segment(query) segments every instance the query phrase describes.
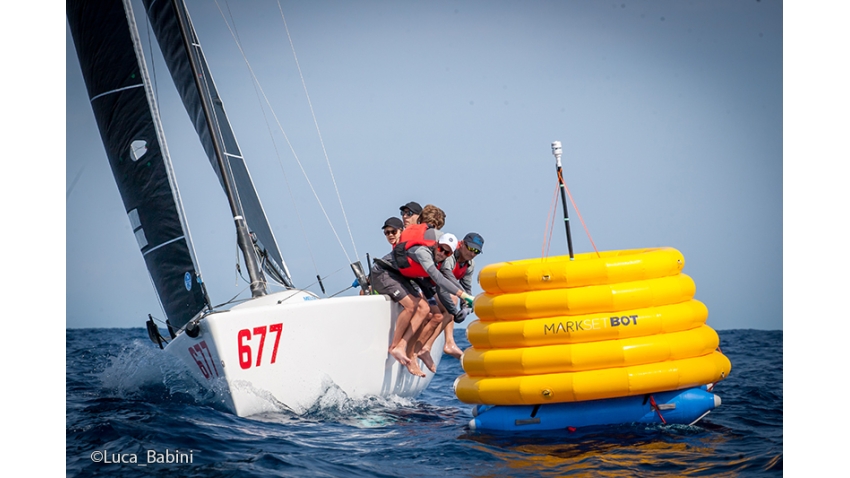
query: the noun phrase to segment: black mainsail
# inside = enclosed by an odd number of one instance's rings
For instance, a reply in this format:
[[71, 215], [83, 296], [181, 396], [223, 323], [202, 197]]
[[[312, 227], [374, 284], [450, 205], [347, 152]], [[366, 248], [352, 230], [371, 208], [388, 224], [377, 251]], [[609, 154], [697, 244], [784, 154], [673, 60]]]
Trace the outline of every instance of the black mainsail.
[[[270, 226], [228, 119], [188, 13], [182, 0], [143, 0], [153, 30], [172, 78], [214, 170], [218, 176], [223, 188], [227, 189], [221, 174], [215, 149], [216, 143], [220, 147], [236, 201], [239, 215], [243, 216], [250, 232], [257, 238], [256, 246], [266, 270], [274, 277], [288, 287], [292, 287], [291, 279]], [[180, 27], [177, 9], [187, 24], [186, 32], [189, 37], [189, 52], [185, 45]], [[199, 90], [192, 68], [193, 59], [197, 68], [203, 95]], [[205, 114], [205, 100], [207, 110], [212, 113], [210, 123]]]
[[66, 13], [91, 104], [113, 174], [159, 300], [171, 325], [179, 329], [210, 305], [196, 262], [189, 233], [167, 150], [136, 27], [129, 1], [94, 2], [82, 0], [67, 0]]

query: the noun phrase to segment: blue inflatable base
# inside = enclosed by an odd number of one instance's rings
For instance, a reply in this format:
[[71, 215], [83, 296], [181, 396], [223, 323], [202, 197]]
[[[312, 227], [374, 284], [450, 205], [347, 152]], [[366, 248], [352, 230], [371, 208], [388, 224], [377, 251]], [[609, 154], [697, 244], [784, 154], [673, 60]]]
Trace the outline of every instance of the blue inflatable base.
[[641, 423], [692, 424], [696, 422], [721, 403], [720, 398], [703, 387], [663, 392], [645, 395], [588, 401], [537, 405], [496, 406], [478, 405], [473, 408], [474, 419], [470, 421], [469, 427], [473, 430], [531, 431], [552, 430], [602, 425], [611, 425], [629, 423]]

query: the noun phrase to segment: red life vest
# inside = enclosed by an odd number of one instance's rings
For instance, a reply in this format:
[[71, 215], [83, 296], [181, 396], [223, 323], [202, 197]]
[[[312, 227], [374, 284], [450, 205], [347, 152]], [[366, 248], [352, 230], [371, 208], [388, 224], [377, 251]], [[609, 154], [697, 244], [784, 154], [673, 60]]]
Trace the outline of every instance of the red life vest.
[[469, 267], [469, 262], [467, 262], [462, 266], [459, 265], [459, 262], [455, 262], [455, 265], [452, 271], [454, 276], [458, 280], [462, 279], [466, 273]]
[[430, 247], [436, 244], [436, 240], [424, 238], [425, 232], [431, 227], [424, 223], [410, 226], [403, 230], [399, 238], [399, 242], [393, 249], [393, 256], [399, 271], [404, 277], [415, 278], [430, 277], [424, 269], [418, 262], [409, 260], [407, 252], [411, 247], [418, 245]]

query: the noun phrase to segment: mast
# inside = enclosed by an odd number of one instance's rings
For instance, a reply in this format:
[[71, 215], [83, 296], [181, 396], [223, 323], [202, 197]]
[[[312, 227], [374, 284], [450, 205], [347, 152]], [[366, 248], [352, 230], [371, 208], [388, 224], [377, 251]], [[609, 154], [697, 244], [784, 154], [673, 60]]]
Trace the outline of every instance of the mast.
[[561, 158], [562, 154], [562, 147], [560, 141], [556, 141], [551, 144], [553, 154], [556, 160], [556, 170], [558, 177], [560, 193], [562, 201], [564, 220], [570, 260], [574, 260], [573, 246], [572, 242], [569, 218], [567, 206], [567, 202], [565, 192], [565, 184], [563, 179]]
[[[183, 1], [151, 0], [142, 0], [164, 59], [184, 106], [213, 169], [229, 201], [234, 222], [241, 222], [247, 227], [248, 239], [237, 229], [237, 237], [250, 271], [252, 262], [256, 265], [255, 272], [261, 279], [263, 274], [288, 288], [294, 287], [276, 240], [231, 126], [205, 57], [201, 44], [193, 27], [191, 17]], [[248, 244], [248, 252], [243, 248]], [[249, 252], [252, 246], [255, 252]]]
[[219, 169], [222, 173], [222, 179], [225, 191], [232, 213], [237, 234], [237, 243], [244, 257], [249, 276], [252, 297], [260, 297], [266, 294], [266, 282], [253, 247], [252, 240], [244, 217], [240, 214], [240, 210], [229, 175], [225, 173], [227, 169], [218, 135], [215, 134], [213, 116], [209, 107], [209, 96], [201, 81], [201, 77], [195, 56], [189, 38], [184, 11], [185, 6], [181, 0], [172, 0], [172, 4], [177, 19], [185, 50], [190, 59], [189, 63], [191, 67], [196, 87], [202, 99], [201, 105], [211, 137], [215, 139], [212, 142]]

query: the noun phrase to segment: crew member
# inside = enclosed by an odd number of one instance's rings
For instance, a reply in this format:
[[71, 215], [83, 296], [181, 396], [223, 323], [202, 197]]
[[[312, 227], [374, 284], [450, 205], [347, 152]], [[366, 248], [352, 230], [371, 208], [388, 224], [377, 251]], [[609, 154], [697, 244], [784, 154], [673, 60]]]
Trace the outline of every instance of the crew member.
[[[453, 234], [444, 234], [437, 236], [438, 231], [425, 224], [419, 224], [405, 229], [399, 242], [395, 247], [392, 254], [393, 264], [402, 276], [413, 279], [421, 279], [430, 278], [436, 286], [436, 294], [452, 318], [461, 312], [450, 297], [455, 296], [463, 300], [471, 307], [473, 299], [460, 285], [455, 279], [444, 276], [438, 269], [438, 265], [454, 253], [458, 241]], [[430, 355], [430, 349], [423, 348], [424, 344], [444, 318], [436, 305], [429, 305], [427, 310], [432, 313], [434, 318], [421, 327], [413, 319], [410, 326], [393, 352], [405, 351], [408, 358], [419, 357], [432, 373], [436, 368]], [[414, 375], [424, 376], [424, 373], [419, 370], [415, 360], [410, 360], [408, 368]], [[422, 313], [417, 309], [417, 317]]]
[[[467, 293], [471, 294], [475, 268], [474, 258], [482, 252], [484, 240], [480, 234], [470, 231], [459, 244], [453, 255], [445, 260], [440, 267], [441, 272], [448, 277], [454, 277]], [[443, 352], [459, 359], [463, 353], [457, 345], [453, 335], [454, 323], [462, 323], [471, 309], [462, 308], [461, 313], [457, 316], [444, 318], [439, 329], [433, 334], [426, 345], [428, 349], [439, 334], [441, 329], [445, 331], [445, 343]], [[447, 320], [451, 318], [455, 320]]]
[[419, 219], [423, 209], [417, 202], [409, 202], [399, 208], [404, 225], [405, 228], [415, 224], [419, 223]]

